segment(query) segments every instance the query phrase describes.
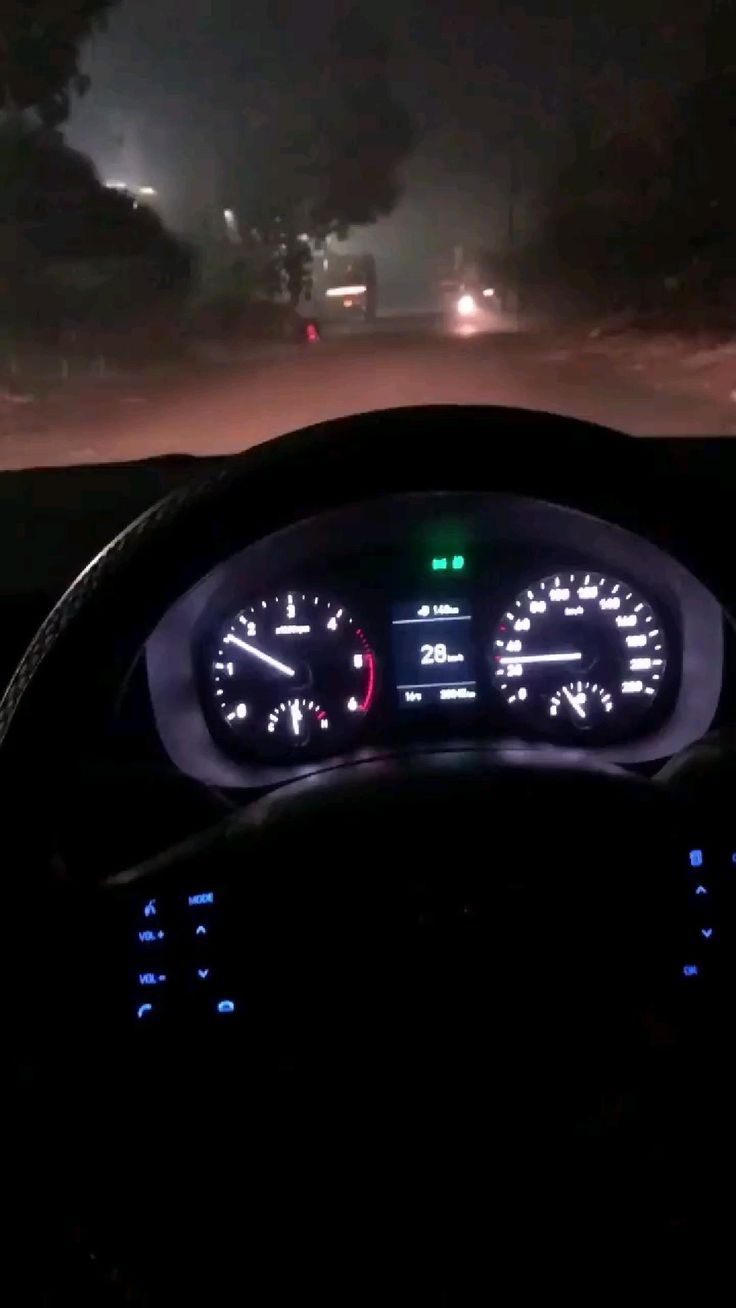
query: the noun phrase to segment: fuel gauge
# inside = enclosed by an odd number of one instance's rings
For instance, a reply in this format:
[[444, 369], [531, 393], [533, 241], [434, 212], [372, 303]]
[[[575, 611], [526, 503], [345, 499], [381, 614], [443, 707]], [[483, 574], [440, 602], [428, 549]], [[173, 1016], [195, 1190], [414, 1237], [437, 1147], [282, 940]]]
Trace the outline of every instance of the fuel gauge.
[[584, 731], [597, 728], [610, 719], [615, 707], [612, 696], [605, 687], [595, 682], [577, 680], [564, 685], [550, 696], [548, 713], [551, 721], [567, 728], [571, 727]]

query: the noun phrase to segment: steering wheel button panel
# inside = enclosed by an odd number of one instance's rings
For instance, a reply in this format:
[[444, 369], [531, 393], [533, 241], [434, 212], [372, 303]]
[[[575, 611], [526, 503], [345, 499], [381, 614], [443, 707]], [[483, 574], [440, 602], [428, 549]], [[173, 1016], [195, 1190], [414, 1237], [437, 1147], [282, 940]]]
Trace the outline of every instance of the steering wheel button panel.
[[[193, 1024], [248, 1025], [248, 1049], [263, 1052], [262, 1040], [289, 1053], [292, 1036], [303, 1022], [307, 1031], [341, 1000], [335, 992], [336, 968], [349, 993], [348, 979], [363, 978], [370, 1013], [372, 984], [381, 989], [367, 954], [386, 931], [381, 966], [390, 977], [392, 948], [399, 941], [400, 973], [418, 968], [411, 991], [433, 950], [459, 950], [457, 966], [487, 976], [489, 946], [495, 975], [526, 992], [533, 977], [536, 1005], [559, 1002], [586, 1012], [596, 993], [606, 1003], [654, 985], [653, 993], [699, 1005], [723, 966], [722, 938], [727, 931], [729, 891], [733, 893], [732, 851], [720, 845], [671, 839], [679, 818], [666, 791], [616, 771], [598, 775], [560, 764], [530, 768], [485, 768], [468, 756], [438, 756], [429, 767], [433, 820], [426, 834], [427, 792], [417, 763], [356, 766], [356, 777], [307, 779], [251, 806], [206, 837], [171, 851], [171, 869], [159, 868], [143, 892], [139, 881], [118, 889], [130, 904], [129, 959], [132, 952], [134, 985], [125, 1005], [136, 1015], [135, 1030], [165, 1022], [185, 1034]], [[532, 792], [537, 823], [526, 835], [526, 870], [517, 867], [516, 844], [499, 834], [492, 876], [456, 863], [454, 829], [459, 820], [466, 833], [485, 820], [472, 805], [487, 806], [489, 794], [505, 812]], [[562, 880], [542, 871], [555, 821], [574, 796], [596, 826], [612, 811], [620, 817], [593, 861], [581, 845], [567, 851]], [[282, 859], [293, 839], [308, 847], [328, 820], [331, 837], [342, 846], [350, 831], [361, 830], [360, 846], [351, 845], [352, 889], [320, 863], [308, 879]], [[377, 855], [384, 814], [400, 812], [420, 849], [433, 850], [419, 873], [385, 884]], [[165, 935], [160, 944], [138, 940], [144, 908], [153, 901]], [[207, 882], [189, 880], [197, 865], [220, 868]], [[272, 873], [259, 878], [251, 840]], [[281, 836], [280, 806], [293, 814]], [[632, 851], [630, 832], [637, 824], [640, 835]], [[146, 961], [157, 950], [157, 968]], [[543, 1000], [535, 986], [551, 990]]]
[[708, 979], [722, 974], [724, 968], [734, 968], [728, 951], [723, 951], [724, 933], [728, 938], [736, 909], [736, 857], [723, 843], [715, 841], [695, 846], [689, 849], [684, 860], [687, 871], [692, 926], [690, 951], [692, 956], [683, 965], [683, 976], [689, 979], [697, 977]]
[[137, 898], [132, 906], [131, 969], [133, 992], [131, 1007], [137, 1025], [159, 1025], [162, 1020], [192, 1020], [235, 1015], [239, 1008], [237, 993], [230, 980], [233, 942], [222, 920], [222, 907], [227, 894], [211, 886], [204, 888], [200, 885], [189, 889], [165, 890]]

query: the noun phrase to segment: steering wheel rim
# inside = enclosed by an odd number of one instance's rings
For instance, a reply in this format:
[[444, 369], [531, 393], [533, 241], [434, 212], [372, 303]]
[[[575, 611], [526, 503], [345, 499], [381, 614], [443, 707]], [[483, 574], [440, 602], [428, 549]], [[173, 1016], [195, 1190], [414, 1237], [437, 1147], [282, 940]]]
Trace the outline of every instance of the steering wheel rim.
[[[588, 455], [592, 442], [611, 449], [611, 495], [630, 481], [631, 467], [647, 465], [647, 445], [583, 422], [519, 410], [436, 406], [369, 414], [325, 424], [254, 449], [173, 493], [140, 516], [90, 563], [56, 605], [27, 650], [0, 703], [0, 764], [16, 796], [23, 784], [37, 795], [39, 750], [51, 756], [71, 740], [81, 747], [99, 727], [101, 703], [116, 693], [142, 643], [168, 603], [179, 596], [211, 566], [245, 543], [305, 515], [345, 502], [344, 482], [356, 486], [356, 500], [408, 490], [466, 488], [469, 460], [481, 466], [480, 479], [500, 490], [520, 491], [516, 438], [533, 433], [537, 438], [536, 465], [524, 474], [524, 493], [570, 501], [563, 490], [569, 460]], [[80, 649], [87, 643], [102, 650], [98, 661], [104, 669], [88, 721], [76, 722], [80, 701], [75, 693]], [[453, 466], [446, 468], [447, 417], [463, 425], [453, 436]], [[488, 437], [494, 423], [503, 423], [504, 441], [490, 444]], [[241, 505], [245, 494], [252, 517], [245, 528]], [[392, 425], [401, 424], [404, 443], [396, 446]], [[380, 455], [392, 457], [390, 486]], [[280, 490], [276, 505], [270, 504], [276, 484]], [[186, 550], [190, 540], [197, 539], [197, 552]]]
[[[29, 644], [0, 701], [0, 768], [4, 747], [19, 710], [47, 662], [76, 625], [95, 606], [103, 610], [112, 592], [117, 603], [132, 571], [138, 610], [131, 618], [136, 644], [152, 629], [161, 611], [222, 557], [289, 522], [345, 503], [345, 484], [353, 486], [355, 502], [410, 490], [467, 490], [469, 463], [486, 487], [562, 502], [569, 500], [568, 464], [589, 456], [592, 443], [599, 452], [617, 452], [606, 461], [614, 468], [610, 483], [612, 503], [628, 484], [634, 464], [641, 478], [647, 445], [595, 424], [543, 413], [493, 407], [427, 406], [370, 413], [324, 423], [261, 445], [223, 462], [214, 471], [175, 490], [138, 517], [89, 563], [60, 599]], [[534, 465], [520, 474], [516, 440], [535, 437]], [[240, 494], [248, 492], [250, 519], [247, 526], [233, 508]], [[456, 417], [461, 429], [453, 432], [451, 464], [447, 464], [447, 415]], [[110, 611], [99, 619], [122, 637], [122, 626]], [[197, 538], [200, 556], [186, 567], [187, 544]], [[489, 444], [489, 431], [503, 423], [504, 442]], [[594, 499], [577, 496], [575, 506], [593, 511]], [[392, 424], [401, 427], [401, 443], [394, 439]], [[276, 484], [280, 493], [274, 510], [270, 505]], [[161, 547], [165, 548], [165, 566], [161, 568]], [[390, 486], [386, 484], [386, 467], [390, 468]]]
[[[56, 605], [32, 641], [0, 702], [0, 768], [15, 799], [25, 784], [38, 803], [39, 755], [45, 758], [48, 771], [58, 759], [60, 776], [69, 765], [69, 742], [81, 750], [100, 725], [108, 701], [114, 698], [143, 642], [165, 608], [212, 566], [237, 548], [299, 518], [345, 502], [345, 484], [354, 485], [358, 501], [412, 489], [467, 489], [467, 466], [480, 467], [477, 477], [485, 486], [570, 502], [564, 491], [569, 461], [588, 455], [593, 441], [598, 451], [609, 448], [610, 493], [614, 500], [631, 480], [631, 468], [646, 469], [650, 455], [646, 444], [580, 421], [520, 410], [434, 406], [368, 414], [321, 425], [253, 449], [172, 493], [139, 517], [91, 562]], [[100, 653], [89, 713], [79, 693], [79, 653], [87, 643]], [[530, 433], [537, 437], [536, 462], [520, 479], [517, 439]], [[459, 424], [453, 435], [453, 464], [447, 468], [447, 418]], [[502, 422], [504, 440], [490, 443], [489, 433]], [[393, 426], [399, 424], [404, 437], [399, 445], [393, 438]], [[382, 456], [392, 457], [389, 485]], [[242, 518], [245, 495], [250, 515], [247, 527]], [[576, 495], [574, 507], [593, 508]], [[186, 548], [195, 538], [198, 551]], [[658, 482], [662, 471], [655, 459]]]
[[[332, 983], [350, 1006], [352, 1024], [358, 1026], [358, 1004], [347, 974], [373, 975], [364, 1004], [375, 1020], [388, 969], [389, 942], [399, 921], [408, 928], [398, 947], [431, 951], [432, 932], [441, 924], [441, 949], [456, 949], [458, 965], [466, 962], [465, 949], [490, 947], [495, 977], [483, 992], [457, 989], [463, 1007], [478, 1004], [479, 1047], [466, 1050], [474, 1067], [486, 1057], [484, 1026], [494, 1025], [498, 1044], [502, 1014], [489, 1015], [501, 995], [512, 1029], [519, 1024], [520, 985], [524, 987], [524, 1042], [529, 1043], [529, 1021], [546, 1012], [555, 1045], [577, 1046], [588, 1066], [601, 1054], [614, 1026], [622, 1039], [621, 1013], [629, 1004], [627, 1044], [675, 1022], [688, 924], [686, 881], [671, 874], [678, 852], [668, 794], [649, 780], [553, 750], [522, 758], [514, 751], [453, 751], [359, 761], [278, 787], [208, 829], [112, 877], [104, 885], [114, 898], [141, 903], [175, 888], [234, 883], [242, 921], [278, 916], [280, 934], [267, 951], [280, 959], [276, 970], [296, 973], [294, 937], [308, 938], [312, 971], [317, 957], [329, 961], [331, 983], [310, 1011], [326, 1013]], [[379, 1022], [384, 1040], [404, 997], [388, 986]], [[348, 929], [353, 954], [333, 963], [329, 948]], [[348, 1023], [341, 1021], [333, 1050], [340, 1065], [346, 1065]], [[289, 949], [283, 945], [286, 915], [299, 906]], [[501, 814], [490, 850], [487, 842], [489, 806]], [[440, 1053], [437, 1027], [423, 1032], [433, 1058]], [[584, 821], [558, 826], [559, 813], [584, 812]], [[365, 929], [371, 937], [368, 952], [355, 969]], [[637, 860], [631, 859], [629, 832], [637, 829]], [[306, 960], [299, 987], [309, 990], [309, 964]], [[381, 1060], [372, 1045], [369, 1062]], [[447, 977], [447, 994], [458, 980]], [[404, 1038], [412, 1033], [402, 1017]]]

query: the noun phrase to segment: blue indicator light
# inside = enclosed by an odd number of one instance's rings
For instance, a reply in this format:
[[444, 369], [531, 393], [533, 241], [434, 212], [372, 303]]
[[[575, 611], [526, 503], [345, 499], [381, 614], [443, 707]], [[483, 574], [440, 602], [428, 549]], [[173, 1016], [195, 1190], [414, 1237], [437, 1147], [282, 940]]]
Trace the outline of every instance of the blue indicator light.
[[699, 967], [695, 964], [687, 964], [683, 966], [683, 976], [688, 977], [698, 976], [699, 972]]
[[152, 1011], [153, 1007], [152, 1003], [143, 1003], [138, 1007], [136, 1015], [139, 1020], [143, 1018]]
[[691, 867], [695, 868], [703, 865], [703, 853], [702, 849], [692, 849], [689, 853], [689, 862]]
[[146, 918], [158, 915], [157, 914], [157, 900], [154, 898], [147, 902], [144, 907], [144, 915]]
[[201, 923], [196, 926], [195, 935], [207, 935], [207, 928]]
[[165, 934], [163, 930], [155, 931], [151, 929], [147, 929], [138, 931], [139, 941], [143, 943], [151, 943], [163, 939]]
[[200, 979], [206, 979], [209, 974], [210, 968], [197, 968], [197, 974]]
[[736, 851], [733, 851], [731, 855], [731, 860], [733, 864], [736, 864]]
[[710, 939], [713, 934], [713, 927], [702, 927], [701, 930], [701, 935], [706, 939]]
[[229, 1014], [235, 1012], [235, 1002], [229, 999], [223, 999], [218, 1002], [216, 1006], [217, 1012], [221, 1014]]
[[188, 902], [189, 906], [196, 906], [214, 903], [214, 892], [212, 891], [188, 895]]
[[166, 974], [156, 974], [152, 972], [147, 972], [139, 974], [139, 984], [142, 985], [154, 986], [166, 982]]
[[708, 891], [706, 887], [702, 884], [699, 884], [695, 890], [695, 895], [707, 895]]

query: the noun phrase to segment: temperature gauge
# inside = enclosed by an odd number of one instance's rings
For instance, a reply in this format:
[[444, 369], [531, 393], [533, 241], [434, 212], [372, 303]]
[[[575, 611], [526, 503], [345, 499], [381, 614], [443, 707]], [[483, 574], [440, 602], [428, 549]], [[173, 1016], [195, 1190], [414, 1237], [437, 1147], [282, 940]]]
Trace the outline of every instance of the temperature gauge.
[[307, 744], [315, 734], [328, 733], [330, 725], [328, 714], [314, 700], [296, 697], [279, 703], [268, 716], [267, 733], [275, 741], [287, 747], [292, 747]]

